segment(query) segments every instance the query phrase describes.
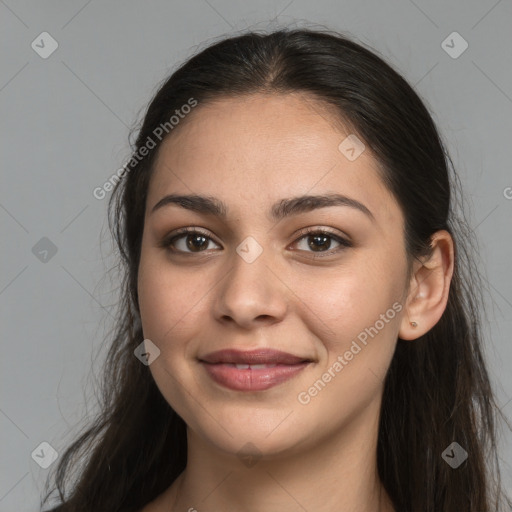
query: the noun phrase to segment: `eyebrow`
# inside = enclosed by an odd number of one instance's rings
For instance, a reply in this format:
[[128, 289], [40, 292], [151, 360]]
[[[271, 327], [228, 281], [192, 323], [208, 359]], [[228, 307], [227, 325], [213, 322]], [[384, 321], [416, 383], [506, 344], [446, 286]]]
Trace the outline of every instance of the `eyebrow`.
[[[375, 223], [375, 218], [371, 211], [362, 203], [352, 198], [339, 194], [329, 194], [325, 195], [305, 195], [281, 200], [274, 204], [271, 209], [271, 218], [277, 221], [287, 217], [327, 207], [340, 206], [344, 206], [359, 210]], [[214, 215], [225, 220], [227, 217], [228, 208], [224, 203], [216, 198], [198, 195], [182, 195], [170, 194], [159, 200], [151, 210], [151, 214], [164, 207], [173, 204], [198, 213]]]

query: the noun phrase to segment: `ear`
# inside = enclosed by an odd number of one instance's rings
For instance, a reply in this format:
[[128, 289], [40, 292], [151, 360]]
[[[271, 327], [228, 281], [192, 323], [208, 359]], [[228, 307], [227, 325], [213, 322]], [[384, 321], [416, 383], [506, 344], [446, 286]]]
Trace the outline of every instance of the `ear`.
[[[454, 244], [451, 235], [445, 230], [439, 230], [431, 238], [432, 255], [419, 262], [415, 262], [409, 288], [409, 292], [406, 301], [405, 313], [402, 319], [398, 336], [405, 340], [414, 340], [429, 331], [440, 319], [446, 307], [454, 266]], [[416, 326], [410, 324], [415, 321]]]

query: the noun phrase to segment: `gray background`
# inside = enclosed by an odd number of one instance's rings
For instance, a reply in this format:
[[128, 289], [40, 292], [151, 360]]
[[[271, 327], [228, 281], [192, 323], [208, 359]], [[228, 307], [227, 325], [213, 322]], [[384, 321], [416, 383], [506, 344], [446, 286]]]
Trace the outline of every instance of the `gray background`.
[[[236, 2], [231, 0], [153, 1], [28, 1], [0, 0], [0, 21], [2, 72], [0, 83], [2, 165], [0, 203], [2, 250], [0, 293], [2, 336], [0, 415], [0, 512], [37, 511], [42, 486], [49, 469], [42, 469], [30, 455], [44, 440], [62, 453], [84, 413], [93, 413], [94, 383], [104, 347], [103, 339], [110, 325], [117, 284], [114, 275], [105, 274], [114, 261], [106, 223], [106, 200], [97, 200], [92, 195], [129, 157], [127, 133], [151, 97], [157, 85], [178, 63], [216, 37], [251, 27], [260, 29], [318, 24], [343, 32], [376, 49], [413, 84], [432, 111], [461, 176], [471, 211], [470, 224], [480, 240], [482, 265], [488, 282], [486, 297], [490, 313], [487, 330], [489, 366], [501, 408], [510, 417], [512, 413], [512, 376], [508, 366], [512, 358], [512, 284], [511, 263], [512, 175], [511, 170], [512, 87], [511, 83], [512, 7], [510, 0], [421, 1], [299, 0]], [[512, 489], [512, 436], [506, 432], [500, 448], [504, 477]], [[30, 45], [45, 30], [59, 43], [56, 51], [44, 60]], [[458, 58], [451, 58], [441, 43], [456, 30], [470, 45]], [[44, 236], [53, 242], [58, 252], [45, 255], [37, 244]], [[462, 41], [447, 40], [455, 51]]]

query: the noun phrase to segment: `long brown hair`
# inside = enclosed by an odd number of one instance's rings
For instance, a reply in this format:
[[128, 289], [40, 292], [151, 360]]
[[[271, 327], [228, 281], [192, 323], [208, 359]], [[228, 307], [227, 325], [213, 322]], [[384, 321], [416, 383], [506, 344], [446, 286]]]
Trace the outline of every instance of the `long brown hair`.
[[[497, 445], [497, 417], [505, 419], [497, 406], [484, 360], [482, 342], [483, 281], [473, 258], [473, 235], [460, 211], [459, 180], [426, 106], [402, 77], [372, 51], [330, 30], [282, 29], [267, 34], [250, 32], [217, 41], [188, 60], [163, 83], [148, 107], [133, 147], [133, 156], [109, 200], [109, 223], [119, 249], [123, 279], [117, 326], [104, 367], [100, 412], [63, 455], [58, 464], [54, 480], [62, 504], [53, 510], [61, 512], [136, 512], [170, 486], [185, 467], [187, 454], [186, 425], [163, 398], [148, 369], [133, 354], [143, 338], [138, 308], [137, 281], [147, 190], [155, 158], [163, 135], [172, 137], [171, 115], [193, 99], [200, 106], [220, 97], [232, 97], [261, 92], [276, 93], [304, 92], [326, 104], [371, 148], [381, 166], [383, 180], [400, 205], [404, 215], [406, 248], [410, 260], [429, 253], [431, 234], [444, 228], [454, 237], [456, 258], [447, 307], [439, 322], [430, 331], [413, 342], [398, 339], [396, 351], [386, 377], [380, 421], [377, 460], [380, 477], [397, 511], [446, 512], [491, 512], [512, 504], [501, 490]], [[455, 470], [443, 460], [442, 453], [455, 440], [468, 454], [467, 460]], [[151, 138], [155, 146], [146, 154], [142, 150]], [[195, 114], [191, 112], [182, 122], [192, 122]], [[72, 489], [67, 488], [74, 470]]]

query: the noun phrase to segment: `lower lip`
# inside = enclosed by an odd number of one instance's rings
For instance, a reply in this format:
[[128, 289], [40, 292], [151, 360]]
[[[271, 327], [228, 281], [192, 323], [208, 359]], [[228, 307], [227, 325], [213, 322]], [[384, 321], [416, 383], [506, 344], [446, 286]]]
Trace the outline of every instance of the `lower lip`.
[[237, 369], [236, 367], [225, 364], [216, 364], [202, 363], [209, 376], [217, 383], [232, 390], [243, 391], [260, 391], [268, 389], [286, 381], [292, 378], [302, 371], [309, 363], [305, 362], [292, 365], [277, 365], [273, 367], [258, 369]]

